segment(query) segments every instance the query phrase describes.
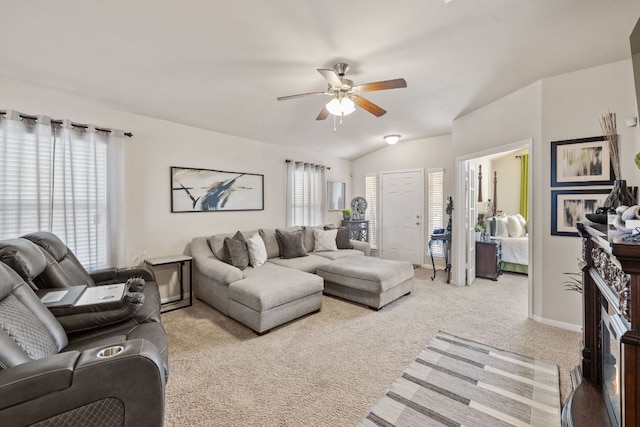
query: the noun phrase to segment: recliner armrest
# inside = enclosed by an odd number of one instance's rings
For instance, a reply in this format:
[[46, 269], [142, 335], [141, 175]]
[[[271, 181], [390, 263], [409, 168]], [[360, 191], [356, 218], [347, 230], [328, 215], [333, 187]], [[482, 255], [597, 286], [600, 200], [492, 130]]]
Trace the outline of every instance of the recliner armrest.
[[129, 278], [140, 277], [147, 281], [155, 281], [155, 275], [151, 270], [142, 266], [138, 267], [110, 268], [96, 270], [90, 273], [91, 277], [98, 286], [108, 285], [110, 284], [126, 282]]
[[80, 352], [72, 351], [58, 354], [6, 369], [0, 370], [0, 410], [53, 393], [66, 389], [72, 385], [73, 370], [80, 356]]
[[120, 300], [116, 301], [81, 306], [61, 307], [50, 307], [49, 309], [63, 327], [67, 333], [79, 332], [123, 322], [133, 318], [140, 310], [144, 303], [144, 294], [136, 292], [131, 293], [126, 292]]
[[[143, 339], [135, 339], [118, 344], [123, 350], [114, 356], [102, 358], [97, 355], [104, 347], [91, 349], [80, 352], [74, 351], [59, 354], [0, 371], [0, 418], [4, 427], [29, 425], [64, 413], [67, 422], [77, 409], [108, 399], [117, 400], [122, 409], [116, 415], [122, 417], [125, 426], [161, 426], [163, 422], [165, 380], [159, 351], [152, 343]], [[103, 414], [96, 413], [97, 418]]]

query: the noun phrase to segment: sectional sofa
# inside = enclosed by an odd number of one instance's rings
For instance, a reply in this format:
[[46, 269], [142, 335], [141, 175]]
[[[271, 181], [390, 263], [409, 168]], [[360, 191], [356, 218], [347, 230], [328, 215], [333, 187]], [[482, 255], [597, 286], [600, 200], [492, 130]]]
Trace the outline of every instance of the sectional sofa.
[[[260, 334], [267, 332], [277, 326], [321, 309], [323, 292], [331, 294], [378, 309], [384, 305], [413, 290], [413, 267], [408, 263], [369, 257], [371, 250], [369, 243], [349, 239], [345, 229], [332, 231], [330, 226], [308, 226], [276, 229], [263, 229], [195, 237], [190, 244], [196, 272], [194, 289], [196, 297]], [[258, 265], [237, 266], [228, 259], [232, 252], [231, 241], [234, 237], [244, 240], [249, 248], [252, 241], [263, 241], [266, 260]], [[336, 240], [335, 248], [326, 242], [327, 238]], [[289, 244], [283, 235], [290, 239]]]

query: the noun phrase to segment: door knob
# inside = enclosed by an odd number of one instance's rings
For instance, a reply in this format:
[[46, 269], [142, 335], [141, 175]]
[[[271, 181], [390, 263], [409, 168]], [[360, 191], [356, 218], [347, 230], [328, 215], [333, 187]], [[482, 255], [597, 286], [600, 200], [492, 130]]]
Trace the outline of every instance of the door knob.
[[420, 222], [416, 222], [416, 225], [420, 225]]
[[416, 215], [416, 218], [419, 219], [420, 217], [420, 215]]

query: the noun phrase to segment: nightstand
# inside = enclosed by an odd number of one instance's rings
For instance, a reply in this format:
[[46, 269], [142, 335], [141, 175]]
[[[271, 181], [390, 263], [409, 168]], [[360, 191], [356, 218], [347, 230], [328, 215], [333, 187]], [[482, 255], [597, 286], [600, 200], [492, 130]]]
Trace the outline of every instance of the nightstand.
[[496, 281], [501, 272], [501, 242], [498, 240], [487, 240], [485, 241], [476, 241], [476, 277], [480, 277], [490, 279]]

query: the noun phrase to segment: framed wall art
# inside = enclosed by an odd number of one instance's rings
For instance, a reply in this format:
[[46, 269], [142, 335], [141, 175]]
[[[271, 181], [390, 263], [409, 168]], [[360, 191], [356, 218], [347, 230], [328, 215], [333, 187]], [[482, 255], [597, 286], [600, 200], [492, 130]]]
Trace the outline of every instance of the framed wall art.
[[259, 174], [180, 167], [171, 167], [171, 212], [195, 212], [264, 210], [264, 176]]
[[587, 214], [595, 213], [597, 208], [601, 207], [603, 202], [610, 193], [609, 189], [575, 189], [571, 190], [552, 190], [551, 226], [551, 234], [562, 236], [579, 236], [575, 226], [577, 222], [585, 221]]
[[327, 193], [328, 197], [328, 210], [332, 211], [337, 210], [341, 210], [345, 209], [345, 201], [346, 185], [344, 182], [334, 181], [327, 181], [328, 189]]
[[611, 166], [610, 155], [607, 142], [603, 136], [551, 142], [551, 187], [557, 187], [607, 185], [612, 185], [614, 178], [613, 168]]

